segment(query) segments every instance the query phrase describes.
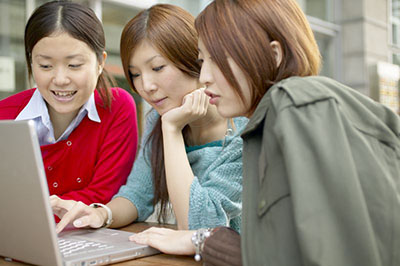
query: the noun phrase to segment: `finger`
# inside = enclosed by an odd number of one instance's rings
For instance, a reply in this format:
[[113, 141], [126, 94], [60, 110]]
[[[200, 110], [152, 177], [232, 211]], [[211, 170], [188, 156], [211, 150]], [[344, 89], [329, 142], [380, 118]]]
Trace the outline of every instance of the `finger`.
[[207, 111], [209, 103], [209, 98], [211, 98], [204, 93], [204, 89], [203, 88], [201, 95], [202, 99], [201, 104], [203, 114], [205, 114]]
[[[78, 228], [87, 227], [85, 226], [95, 227], [93, 222], [91, 221], [93, 219], [90, 219], [90, 215], [85, 215], [87, 216], [83, 216], [73, 221], [73, 223], [74, 227]], [[93, 223], [93, 226], [92, 224]]]
[[72, 200], [64, 200], [55, 195], [51, 195], [53, 196], [50, 196], [50, 205], [54, 214], [58, 216], [61, 219], [68, 210], [74, 206], [76, 202]]
[[192, 104], [193, 109], [196, 114], [199, 114], [201, 110], [201, 91], [199, 90], [197, 90], [193, 92], [193, 106]]
[[192, 105], [192, 102], [193, 96], [191, 92], [190, 94], [188, 94], [183, 97], [182, 106], [185, 105]]
[[81, 202], [76, 202], [74, 206], [71, 208], [70, 208], [68, 212], [66, 212], [60, 221], [57, 225], [56, 229], [57, 233], [61, 232], [65, 227], [77, 218], [81, 216], [82, 216], [83, 209], [87, 206], [89, 208], [91, 208]]
[[147, 232], [146, 234], [136, 234], [129, 237], [129, 240], [143, 245], [147, 245], [160, 249], [161, 245], [168, 239], [164, 236], [156, 233]]

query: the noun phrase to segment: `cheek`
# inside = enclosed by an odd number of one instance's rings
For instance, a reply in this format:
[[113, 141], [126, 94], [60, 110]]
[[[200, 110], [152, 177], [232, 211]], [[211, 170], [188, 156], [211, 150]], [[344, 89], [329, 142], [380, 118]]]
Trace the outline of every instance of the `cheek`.
[[86, 86], [85, 85], [94, 89], [95, 89], [96, 86], [100, 76], [98, 73], [97, 67], [96, 69], [94, 69], [90, 68], [85, 71], [81, 71], [73, 73], [72, 74], [74, 77], [75, 82], [76, 82], [84, 86]]

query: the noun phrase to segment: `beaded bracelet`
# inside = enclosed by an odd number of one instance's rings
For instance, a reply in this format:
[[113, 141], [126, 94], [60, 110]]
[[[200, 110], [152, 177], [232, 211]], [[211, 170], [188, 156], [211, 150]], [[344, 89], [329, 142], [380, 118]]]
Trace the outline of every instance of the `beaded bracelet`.
[[205, 240], [211, 235], [212, 229], [208, 228], [207, 229], [201, 228], [194, 232], [191, 239], [194, 246], [195, 246], [196, 252], [194, 258], [196, 261], [200, 261], [201, 259], [201, 254], [203, 250]]

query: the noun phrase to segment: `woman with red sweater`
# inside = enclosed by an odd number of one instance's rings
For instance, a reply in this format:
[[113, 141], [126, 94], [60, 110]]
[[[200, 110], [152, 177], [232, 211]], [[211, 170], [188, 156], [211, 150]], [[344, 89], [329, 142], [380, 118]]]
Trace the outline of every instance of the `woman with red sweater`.
[[107, 203], [125, 182], [133, 164], [136, 153], [138, 137], [135, 104], [132, 97], [121, 88], [110, 88], [110, 83], [104, 73], [104, 66], [107, 55], [105, 51], [105, 39], [102, 25], [92, 10], [77, 3], [54, 1], [38, 7], [29, 19], [25, 29], [25, 51], [29, 77], [33, 77], [37, 87], [16, 94], [0, 101], [0, 120], [34, 120], [39, 140], [50, 193], [65, 199], [72, 199], [89, 204], [94, 202]]

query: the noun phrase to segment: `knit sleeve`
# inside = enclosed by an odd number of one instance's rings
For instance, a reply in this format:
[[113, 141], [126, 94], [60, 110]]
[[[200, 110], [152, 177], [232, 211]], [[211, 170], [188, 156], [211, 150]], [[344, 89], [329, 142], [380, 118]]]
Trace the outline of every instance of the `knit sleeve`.
[[142, 138], [139, 154], [135, 162], [132, 170], [128, 177], [127, 183], [121, 187], [118, 193], [113, 197], [124, 197], [134, 204], [138, 211], [138, 221], [144, 221], [154, 212], [153, 200], [154, 196], [153, 189], [152, 172], [150, 162], [150, 147], [145, 147], [146, 141], [158, 118], [158, 116], [154, 110], [148, 114], [146, 120], [145, 131]]
[[103, 122], [106, 127], [104, 139], [96, 152], [96, 163], [94, 167], [93, 176], [90, 183], [81, 190], [75, 190], [59, 195], [64, 199], [72, 199], [83, 202], [87, 204], [94, 202], [107, 203], [118, 190], [125, 182], [131, 170], [136, 155], [138, 138], [136, 114], [136, 107], [133, 98], [125, 90], [115, 88], [113, 91], [114, 97], [111, 111], [103, 112], [108, 116], [107, 119], [110, 123]]
[[190, 191], [189, 208], [189, 229], [223, 226], [230, 226], [237, 231], [240, 231], [241, 200], [242, 184], [242, 139], [237, 135], [218, 157], [203, 177], [195, 177], [191, 185]]

